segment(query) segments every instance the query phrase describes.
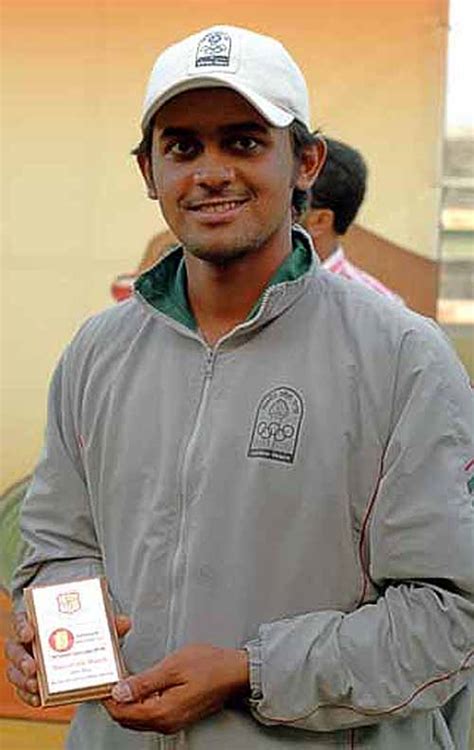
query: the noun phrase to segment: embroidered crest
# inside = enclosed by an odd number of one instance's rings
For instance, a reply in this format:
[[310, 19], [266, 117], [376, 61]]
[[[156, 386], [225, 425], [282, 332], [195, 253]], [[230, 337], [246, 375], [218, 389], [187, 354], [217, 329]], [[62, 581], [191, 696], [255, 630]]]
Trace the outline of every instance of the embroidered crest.
[[57, 598], [58, 609], [60, 613], [67, 614], [73, 614], [81, 609], [81, 605], [79, 593], [75, 591], [67, 592], [58, 595]]
[[303, 414], [303, 401], [300, 395], [292, 388], [282, 386], [274, 389], [265, 394], [259, 404], [255, 418], [248, 454], [249, 457], [262, 457], [289, 463], [293, 463], [297, 446]]
[[219, 31], [214, 31], [205, 35], [198, 44], [196, 55], [195, 68], [213, 66], [228, 67], [230, 63], [230, 58], [232, 42], [229, 34]]

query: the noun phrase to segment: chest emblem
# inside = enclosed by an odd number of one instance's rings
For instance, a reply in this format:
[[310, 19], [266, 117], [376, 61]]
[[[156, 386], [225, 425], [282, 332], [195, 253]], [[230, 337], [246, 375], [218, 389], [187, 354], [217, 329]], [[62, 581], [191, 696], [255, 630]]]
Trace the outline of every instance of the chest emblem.
[[280, 386], [266, 393], [259, 403], [255, 417], [248, 453], [248, 457], [261, 457], [288, 463], [293, 463], [298, 442], [304, 410], [302, 397], [293, 389], [285, 386]]

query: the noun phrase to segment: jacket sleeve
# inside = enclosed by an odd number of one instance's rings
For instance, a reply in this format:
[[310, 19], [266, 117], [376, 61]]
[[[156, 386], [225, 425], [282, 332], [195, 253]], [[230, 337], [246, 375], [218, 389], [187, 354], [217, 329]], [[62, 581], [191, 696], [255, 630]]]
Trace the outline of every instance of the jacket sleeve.
[[23, 503], [20, 522], [22, 535], [26, 544], [26, 550], [14, 575], [12, 593], [16, 610], [24, 609], [22, 595], [24, 587], [102, 575], [103, 571], [101, 554], [97, 540], [91, 515], [87, 485], [81, 457], [80, 438], [76, 427], [70, 392], [75, 370], [71, 365], [71, 350], [67, 349], [53, 376], [49, 391], [47, 424], [44, 447], [30, 486]]
[[[472, 499], [468, 490], [469, 472], [473, 459], [472, 430], [474, 424], [472, 394], [465, 372], [440, 333], [426, 326], [405, 336], [400, 348], [393, 397], [391, 425], [376, 491], [367, 507], [361, 532], [362, 562], [366, 578], [362, 586], [360, 607], [351, 612], [319, 611], [261, 625], [256, 639], [245, 645], [249, 653], [252, 695], [250, 703], [253, 716], [263, 724], [283, 724], [308, 730], [329, 731], [369, 724], [441, 706], [467, 682], [474, 666], [474, 529]], [[365, 593], [369, 588], [376, 592], [370, 604]]]

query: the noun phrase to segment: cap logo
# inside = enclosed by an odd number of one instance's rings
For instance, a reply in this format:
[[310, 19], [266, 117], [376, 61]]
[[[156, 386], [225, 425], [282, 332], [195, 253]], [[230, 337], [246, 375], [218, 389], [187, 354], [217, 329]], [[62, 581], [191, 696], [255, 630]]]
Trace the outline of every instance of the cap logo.
[[205, 35], [200, 41], [197, 47], [195, 66], [197, 68], [212, 66], [228, 67], [230, 63], [230, 59], [232, 43], [230, 35], [224, 32], [214, 31]]

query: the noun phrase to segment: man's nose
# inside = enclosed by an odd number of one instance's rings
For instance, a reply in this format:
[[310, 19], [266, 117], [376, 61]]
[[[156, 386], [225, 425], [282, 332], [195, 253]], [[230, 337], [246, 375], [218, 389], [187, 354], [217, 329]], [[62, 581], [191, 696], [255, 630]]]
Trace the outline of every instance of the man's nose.
[[214, 159], [208, 158], [201, 162], [196, 168], [193, 176], [195, 185], [213, 190], [219, 190], [232, 183], [235, 178], [235, 173], [233, 168], [227, 164], [219, 163]]

